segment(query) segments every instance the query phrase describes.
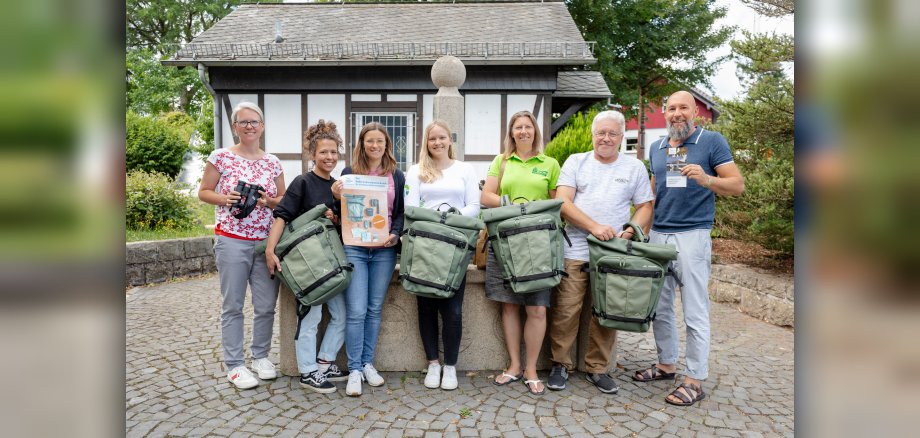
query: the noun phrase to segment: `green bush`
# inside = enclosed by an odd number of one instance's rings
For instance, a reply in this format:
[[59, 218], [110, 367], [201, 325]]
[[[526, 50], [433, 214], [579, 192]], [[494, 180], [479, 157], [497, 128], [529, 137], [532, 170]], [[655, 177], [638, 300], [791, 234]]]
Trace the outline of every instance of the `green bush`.
[[755, 241], [766, 248], [779, 251], [781, 256], [791, 256], [794, 251], [794, 190], [793, 163], [791, 159], [780, 159], [775, 158], [760, 160], [741, 169], [745, 179], [745, 193], [738, 197], [720, 197], [716, 204], [716, 220], [715, 229], [724, 237]]
[[139, 170], [162, 173], [174, 178], [180, 172], [184, 159], [185, 154], [189, 151], [188, 139], [184, 137], [183, 132], [176, 128], [174, 124], [179, 118], [165, 120], [157, 118], [142, 116], [129, 111], [126, 115], [126, 171]]
[[593, 149], [592, 140], [591, 123], [597, 113], [595, 109], [586, 114], [578, 113], [572, 117], [545, 148], [545, 154], [554, 158], [558, 161], [561, 166], [570, 155], [589, 151]]
[[185, 187], [175, 182], [173, 178], [160, 173], [150, 173], [143, 171], [133, 171], [127, 174], [126, 185], [126, 228], [137, 230], [164, 229], [184, 229], [192, 227], [195, 223], [195, 200], [181, 191]]
[[214, 148], [214, 125], [213, 120], [214, 116], [213, 109], [213, 105], [209, 99], [202, 104], [202, 112], [195, 123], [195, 128], [198, 135], [198, 142], [192, 146], [192, 149], [200, 155], [201, 160], [205, 161]]

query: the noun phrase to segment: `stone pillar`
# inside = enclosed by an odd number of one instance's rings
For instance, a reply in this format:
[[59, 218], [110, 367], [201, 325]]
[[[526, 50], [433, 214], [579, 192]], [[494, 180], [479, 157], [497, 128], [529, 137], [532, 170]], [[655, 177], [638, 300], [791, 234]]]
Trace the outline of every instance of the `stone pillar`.
[[463, 160], [465, 155], [464, 124], [465, 105], [463, 96], [458, 91], [465, 81], [466, 72], [465, 67], [460, 59], [452, 56], [442, 56], [434, 64], [431, 71], [431, 78], [438, 91], [433, 100], [433, 119], [445, 121], [451, 129], [454, 137], [452, 139], [457, 159]]

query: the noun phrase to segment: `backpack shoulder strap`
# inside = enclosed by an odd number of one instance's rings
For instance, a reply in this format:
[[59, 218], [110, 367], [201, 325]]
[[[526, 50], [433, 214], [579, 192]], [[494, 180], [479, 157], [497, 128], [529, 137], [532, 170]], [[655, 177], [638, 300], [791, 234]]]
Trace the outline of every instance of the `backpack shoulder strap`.
[[507, 158], [503, 157], [501, 162], [499, 175], [498, 176], [498, 193], [500, 196], [501, 188], [501, 183], [506, 165], [507, 161]]

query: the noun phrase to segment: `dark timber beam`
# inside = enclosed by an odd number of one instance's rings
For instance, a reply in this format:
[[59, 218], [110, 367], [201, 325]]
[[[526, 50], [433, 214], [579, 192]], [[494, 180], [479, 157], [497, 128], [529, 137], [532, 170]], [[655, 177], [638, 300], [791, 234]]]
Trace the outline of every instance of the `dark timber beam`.
[[590, 104], [586, 102], [582, 102], [580, 103], [576, 103], [571, 105], [557, 120], [552, 123], [551, 130], [550, 138], [554, 137], [557, 132], [561, 129], [568, 120], [572, 116], [579, 111]]

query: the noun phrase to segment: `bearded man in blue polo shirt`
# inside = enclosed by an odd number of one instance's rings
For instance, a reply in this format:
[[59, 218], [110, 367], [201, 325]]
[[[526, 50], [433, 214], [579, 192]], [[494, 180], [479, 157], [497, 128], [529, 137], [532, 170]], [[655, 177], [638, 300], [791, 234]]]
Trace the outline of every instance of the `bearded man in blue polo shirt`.
[[[666, 397], [666, 402], [680, 406], [689, 406], [706, 397], [701, 384], [708, 376], [708, 359], [710, 348], [710, 330], [708, 284], [711, 268], [711, 228], [714, 222], [715, 194], [726, 196], [740, 195], [744, 190], [744, 179], [734, 162], [727, 142], [721, 134], [695, 126], [694, 119], [699, 114], [694, 98], [689, 92], [679, 91], [668, 98], [665, 109], [668, 135], [650, 145], [650, 162], [653, 174], [651, 184], [656, 196], [650, 241], [654, 243], [675, 244], [679, 255], [674, 267], [681, 281], [681, 298], [686, 328], [686, 370], [683, 383]], [[658, 353], [658, 363], [633, 375], [635, 381], [648, 381], [674, 379], [676, 375], [679, 347], [674, 300], [677, 281], [668, 277], [662, 290], [653, 327]]]

